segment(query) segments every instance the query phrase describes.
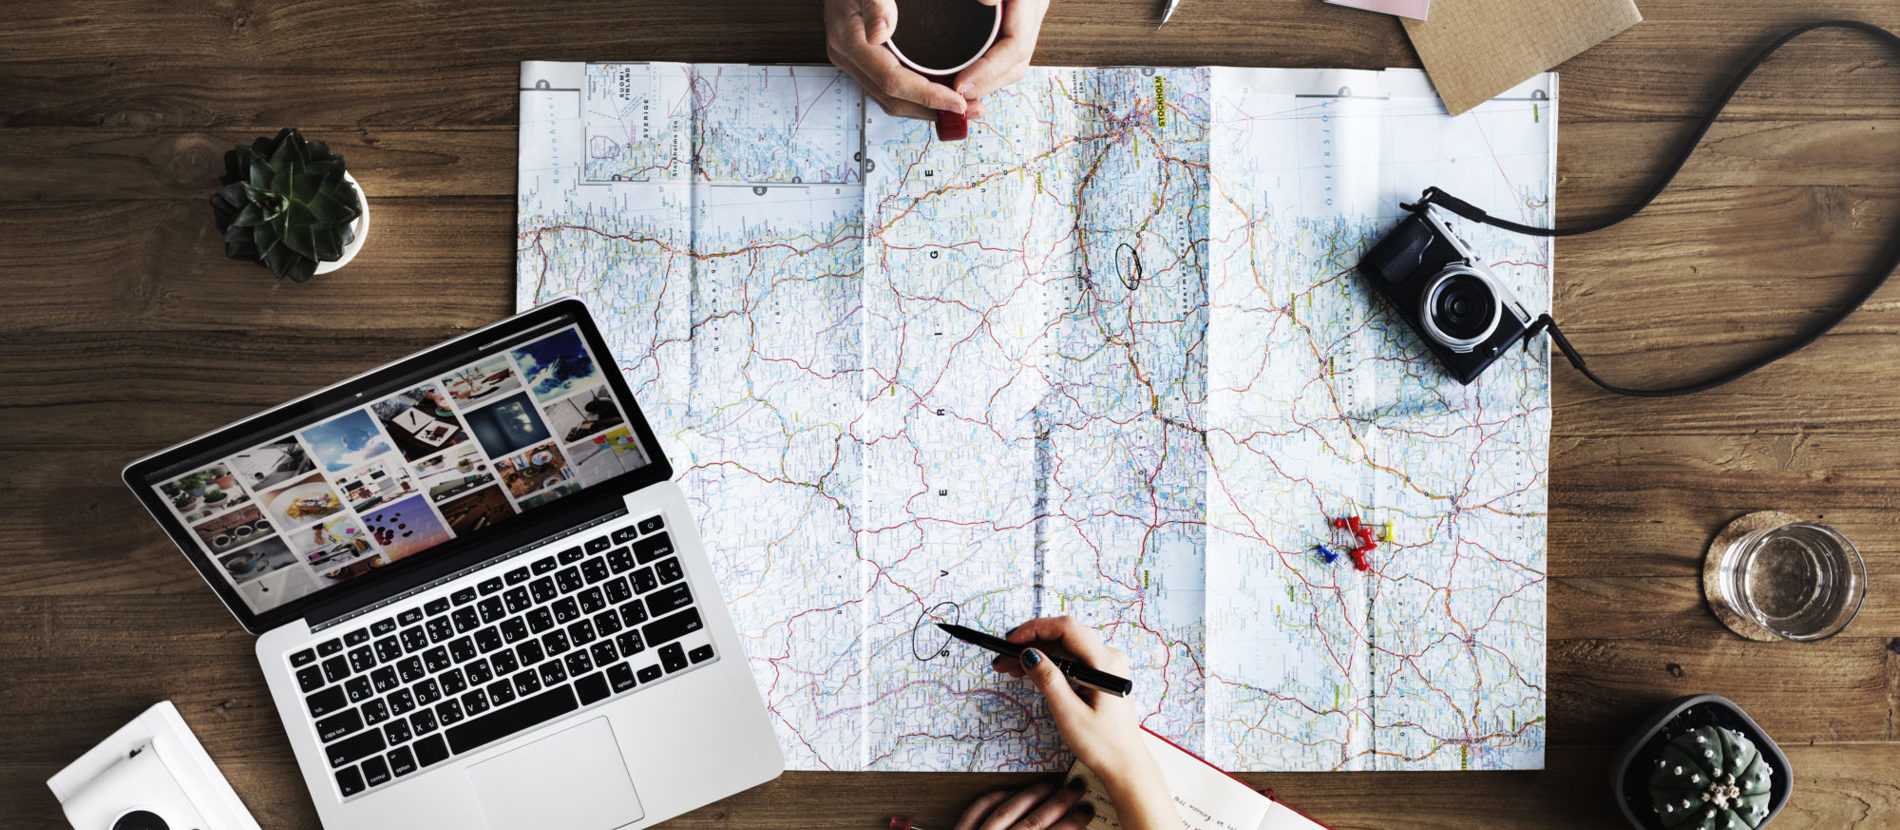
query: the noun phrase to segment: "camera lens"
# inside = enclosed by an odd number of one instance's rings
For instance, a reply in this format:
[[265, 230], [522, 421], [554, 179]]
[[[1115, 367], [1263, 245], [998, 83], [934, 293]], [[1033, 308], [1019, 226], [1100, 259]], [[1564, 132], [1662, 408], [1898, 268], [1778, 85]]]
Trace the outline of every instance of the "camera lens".
[[135, 810], [120, 817], [112, 826], [112, 830], [169, 830], [169, 825], [158, 815], [149, 811], [141, 810]]
[[1420, 316], [1428, 333], [1444, 345], [1459, 353], [1469, 351], [1482, 342], [1495, 330], [1500, 316], [1500, 308], [1496, 293], [1488, 279], [1481, 272], [1461, 264], [1448, 267], [1433, 278], [1422, 297]]

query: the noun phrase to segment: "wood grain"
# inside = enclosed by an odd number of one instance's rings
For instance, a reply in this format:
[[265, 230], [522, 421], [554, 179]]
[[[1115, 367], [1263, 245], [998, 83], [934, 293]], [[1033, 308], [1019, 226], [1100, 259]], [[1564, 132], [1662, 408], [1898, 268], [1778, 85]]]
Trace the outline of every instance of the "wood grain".
[[[10, 0], [0, 13], [0, 388], [0, 741], [0, 826], [44, 830], [64, 826], [43, 779], [156, 698], [174, 699], [265, 827], [317, 826], [244, 635], [116, 479], [125, 461], [506, 314], [512, 304], [516, 82], [519, 60], [823, 61], [819, 0], [576, 0], [560, 3], [329, 0]], [[1776, 829], [1900, 826], [1900, 422], [1900, 287], [1891, 287], [1812, 350], [1725, 389], [1681, 401], [1611, 400], [1560, 363], [1555, 369], [1550, 477], [1548, 769], [1512, 774], [1298, 774], [1247, 776], [1336, 828], [1613, 827], [1604, 769], [1621, 733], [1670, 697], [1712, 691], [1742, 702], [1786, 747], [1796, 790]], [[1601, 371], [1632, 385], [1688, 379], [1802, 332], [1861, 281], [1900, 223], [1900, 60], [1859, 35], [1824, 33], [1791, 47], [1752, 82], [1653, 212], [1607, 233], [1557, 243], [1556, 315]], [[1791, 24], [1845, 15], [1900, 29], [1900, 7], [1889, 0], [1644, 0], [1646, 22], [1562, 66], [1559, 214], [1567, 222], [1613, 210], [1640, 192], [1742, 61]], [[1385, 67], [1417, 65], [1396, 21], [1306, 0], [1186, 0], [1169, 26], [1156, 32], [1152, 0], [1053, 0], [1038, 63]], [[205, 205], [227, 147], [296, 123], [344, 154], [372, 197], [377, 240], [345, 271], [295, 286], [223, 257]], [[1832, 523], [1862, 547], [1871, 585], [1861, 616], [1844, 635], [1820, 644], [1749, 643], [1726, 633], [1703, 606], [1697, 574], [1708, 539], [1735, 515], [1768, 507]], [[1021, 775], [795, 774], [672, 822], [677, 828], [872, 828], [897, 813], [942, 830], [976, 794], [1035, 780]]]

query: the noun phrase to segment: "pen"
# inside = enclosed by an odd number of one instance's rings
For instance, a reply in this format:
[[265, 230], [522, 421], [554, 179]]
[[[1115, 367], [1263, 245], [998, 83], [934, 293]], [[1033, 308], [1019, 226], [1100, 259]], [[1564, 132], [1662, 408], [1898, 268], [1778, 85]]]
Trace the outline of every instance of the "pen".
[[[1119, 697], [1125, 697], [1132, 692], [1132, 681], [1116, 676], [1071, 659], [1048, 655], [1044, 655], [1073, 683]], [[958, 639], [1005, 656], [1020, 658], [1022, 654], [1029, 646], [1011, 643], [1001, 638], [958, 625], [943, 623], [938, 623], [939, 627]]]

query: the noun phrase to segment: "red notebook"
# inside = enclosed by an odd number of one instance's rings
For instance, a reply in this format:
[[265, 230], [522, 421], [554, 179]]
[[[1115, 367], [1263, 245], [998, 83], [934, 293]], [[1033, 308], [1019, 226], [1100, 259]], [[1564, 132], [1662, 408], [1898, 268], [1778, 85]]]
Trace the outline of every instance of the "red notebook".
[[[1169, 741], [1144, 729], [1149, 750], [1155, 756], [1187, 830], [1323, 830], [1326, 826], [1265, 794], [1260, 793], [1244, 782]], [[1111, 803], [1104, 797], [1089, 800], [1098, 810], [1086, 830], [1120, 830], [1120, 822]], [[1068, 774], [1084, 779], [1090, 792], [1101, 793], [1104, 788], [1098, 776], [1078, 760]]]

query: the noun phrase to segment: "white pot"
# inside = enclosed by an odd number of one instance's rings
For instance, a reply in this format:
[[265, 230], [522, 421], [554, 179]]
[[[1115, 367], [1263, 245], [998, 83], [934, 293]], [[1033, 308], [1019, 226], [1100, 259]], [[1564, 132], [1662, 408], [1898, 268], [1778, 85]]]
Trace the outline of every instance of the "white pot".
[[344, 175], [345, 179], [356, 187], [359, 199], [359, 217], [353, 224], [352, 240], [346, 244], [339, 259], [326, 262], [319, 262], [313, 273], [318, 274], [326, 274], [340, 269], [350, 262], [364, 244], [369, 228], [370, 218], [366, 195], [353, 175], [346, 171]]

